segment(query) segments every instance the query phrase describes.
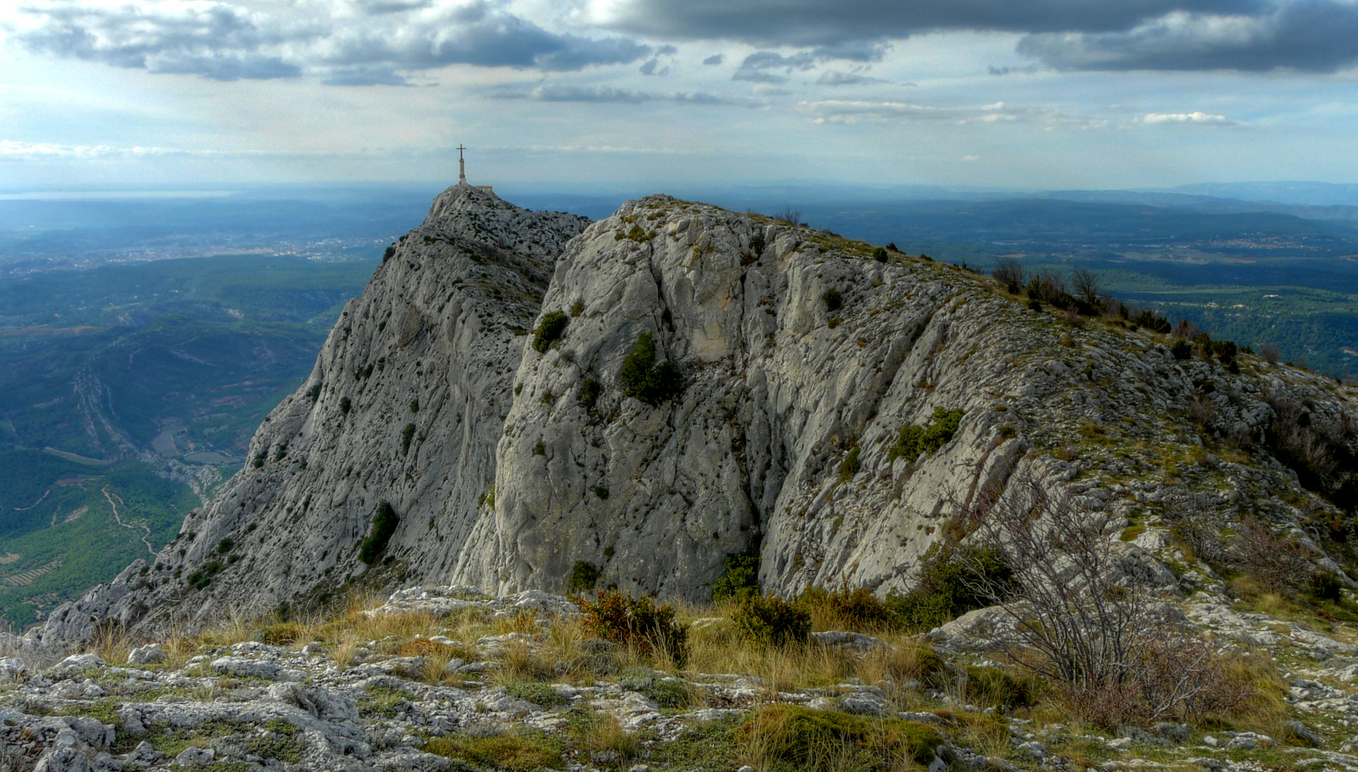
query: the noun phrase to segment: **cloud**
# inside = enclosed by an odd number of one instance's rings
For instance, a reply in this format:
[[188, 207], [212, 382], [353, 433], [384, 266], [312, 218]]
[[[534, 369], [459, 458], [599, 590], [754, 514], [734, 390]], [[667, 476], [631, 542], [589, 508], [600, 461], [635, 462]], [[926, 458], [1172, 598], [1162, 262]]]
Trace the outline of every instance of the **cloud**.
[[725, 58], [723, 54], [715, 54], [702, 60], [702, 64], [710, 66], [723, 64]]
[[622, 0], [602, 5], [595, 13], [596, 21], [616, 29], [668, 39], [736, 40], [759, 46], [830, 46], [905, 38], [916, 34], [947, 30], [977, 30], [1031, 33], [1054, 32], [1119, 32], [1175, 12], [1214, 14], [1255, 14], [1270, 7], [1268, 0], [1119, 0], [1039, 0], [1031, 3], [1012, 0], [841, 0], [833, 3], [822, 0]]
[[677, 92], [669, 94], [661, 94], [607, 86], [584, 87], [558, 84], [548, 84], [531, 89], [503, 88], [487, 92], [488, 97], [496, 99], [521, 99], [548, 102], [576, 102], [617, 103], [668, 102], [701, 105], [734, 104], [748, 104], [748, 100], [728, 99], [706, 92]]
[[801, 52], [787, 57], [771, 51], [758, 51], [747, 56], [732, 77], [733, 80], [761, 83], [785, 83], [789, 78], [773, 70], [788, 73], [809, 70], [815, 66], [817, 58], [812, 52]]
[[19, 31], [14, 37], [30, 51], [59, 57], [96, 61], [121, 68], [138, 68], [160, 73], [194, 73], [213, 80], [264, 79], [299, 76], [301, 68], [265, 51], [268, 47], [311, 34], [305, 27], [288, 30], [277, 27], [269, 29], [260, 16], [222, 3], [168, 1], [142, 7], [130, 4], [112, 7], [74, 3], [50, 3], [19, 8], [34, 23]]
[[[806, 71], [827, 60], [846, 60], [858, 62], [877, 62], [884, 56], [886, 49], [885, 45], [856, 43], [833, 46], [823, 46], [785, 56], [774, 51], [757, 51], [747, 56], [733, 75], [732, 80], [771, 84], [782, 84], [789, 80], [788, 75], [798, 71]], [[857, 82], [866, 82], [872, 79], [865, 79]]]
[[329, 0], [299, 13], [291, 0], [223, 0], [135, 0], [121, 4], [92, 0], [36, 0], [21, 7], [12, 38], [31, 52], [159, 73], [193, 74], [215, 80], [290, 78], [314, 71], [332, 85], [403, 85], [407, 74], [456, 64], [551, 71], [576, 71], [593, 66], [630, 63], [652, 55], [652, 47], [624, 37], [593, 37], [553, 33], [504, 9], [503, 3], [483, 0]]
[[1055, 123], [1059, 122], [1070, 123], [1074, 119], [1054, 112], [1029, 108], [1011, 107], [1002, 102], [972, 107], [932, 107], [899, 102], [884, 102], [849, 100], [823, 100], [799, 102], [795, 108], [818, 123], [837, 123], [841, 124], [902, 122], [911, 123], [945, 123], [958, 124], [1026, 121]]
[[833, 70], [825, 70], [816, 81], [816, 85], [833, 86], [856, 85], [890, 82], [882, 79], [855, 73], [849, 73]]
[[1039, 66], [1035, 65], [1028, 65], [1026, 66], [1005, 66], [1001, 67], [991, 66], [988, 69], [990, 75], [995, 76], [1002, 76], [1014, 74], [1034, 74], [1040, 70]]
[[66, 145], [50, 143], [32, 143], [9, 140], [0, 140], [0, 162], [35, 162], [68, 160], [83, 161], [108, 161], [131, 158], [142, 158], [158, 156], [247, 156], [264, 155], [260, 153], [234, 151], [226, 152], [207, 150], [188, 150], [159, 147], [120, 147], [105, 145]]
[[1151, 113], [1144, 116], [1141, 121], [1150, 124], [1170, 123], [1189, 124], [1230, 125], [1236, 125], [1235, 121], [1230, 120], [1224, 116], [1220, 115], [1207, 114], [1202, 112], [1193, 112], [1191, 113]]
[[1258, 15], [1212, 15], [1183, 12], [1172, 13], [1121, 32], [1029, 35], [1019, 42], [1018, 51], [1060, 70], [1231, 70], [1259, 72], [1277, 70], [1329, 73], [1358, 64], [1358, 5], [1344, 0], [1295, 0]]

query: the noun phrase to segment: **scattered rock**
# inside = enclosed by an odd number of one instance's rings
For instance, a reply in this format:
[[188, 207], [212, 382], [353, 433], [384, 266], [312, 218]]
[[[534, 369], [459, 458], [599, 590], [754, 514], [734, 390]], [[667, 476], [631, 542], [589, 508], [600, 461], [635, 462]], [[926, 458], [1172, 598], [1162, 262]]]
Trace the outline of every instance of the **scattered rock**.
[[132, 665], [142, 665], [162, 663], [165, 659], [165, 653], [163, 647], [159, 644], [154, 643], [132, 649], [127, 658], [127, 664]]

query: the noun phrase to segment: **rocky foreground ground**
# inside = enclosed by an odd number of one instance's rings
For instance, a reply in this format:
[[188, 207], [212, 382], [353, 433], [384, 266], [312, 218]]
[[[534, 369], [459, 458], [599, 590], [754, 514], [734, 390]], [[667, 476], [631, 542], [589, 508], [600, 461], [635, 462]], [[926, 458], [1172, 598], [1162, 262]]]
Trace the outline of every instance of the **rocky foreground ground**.
[[[1279, 687], [1270, 725], [1248, 720], [1195, 727], [1169, 722], [1111, 732], [1081, 726], [1043, 706], [997, 690], [967, 688], [997, 671], [975, 632], [993, 626], [994, 610], [980, 610], [919, 638], [827, 631], [813, 633], [810, 645], [784, 651], [741, 648], [724, 617], [684, 615], [693, 652], [686, 668], [664, 667], [587, 634], [570, 599], [535, 591], [494, 599], [463, 587], [402, 590], [377, 609], [354, 609], [339, 623], [224, 624], [216, 633], [139, 645], [114, 638], [48, 665], [33, 651], [0, 659], [0, 770], [82, 772], [89, 770], [586, 770], [777, 770], [793, 751], [760, 741], [759, 730], [770, 718], [828, 722], [852, 736], [861, 727], [889, 725], [903, 741], [892, 746], [898, 758], [846, 757], [837, 769], [1061, 770], [1155, 768], [1227, 770], [1358, 769], [1358, 649], [1342, 624], [1323, 634], [1312, 625], [1244, 611], [1223, 597], [1197, 593], [1184, 610], [1222, 645], [1253, 647]], [[744, 672], [705, 672], [713, 664]]]

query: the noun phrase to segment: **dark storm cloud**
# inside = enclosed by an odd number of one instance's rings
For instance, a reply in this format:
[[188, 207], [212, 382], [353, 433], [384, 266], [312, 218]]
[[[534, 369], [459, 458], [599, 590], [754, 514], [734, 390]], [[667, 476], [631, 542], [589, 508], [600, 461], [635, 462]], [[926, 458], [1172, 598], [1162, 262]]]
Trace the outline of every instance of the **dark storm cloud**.
[[[791, 46], [811, 50], [816, 57], [869, 61], [880, 59], [884, 42], [922, 33], [944, 31], [996, 31], [1026, 33], [1017, 51], [1059, 70], [1211, 70], [1332, 72], [1358, 64], [1358, 4], [1349, 0], [1039, 0], [1024, 3], [1013, 0], [841, 0], [631, 0], [612, 19], [613, 28], [673, 38], [736, 40], [760, 46]], [[760, 82], [782, 83], [789, 73], [774, 66], [742, 66], [735, 78]]]
[[1212, 14], [1256, 14], [1270, 7], [1266, 0], [1039, 0], [1021, 1], [1011, 0], [841, 0], [635, 0], [623, 8], [614, 21], [615, 28], [665, 38], [738, 40], [756, 45], [826, 46], [858, 41], [897, 39], [920, 33], [943, 30], [993, 30], [1036, 33], [1047, 32], [1111, 32], [1128, 30], [1142, 23], [1178, 11]]
[[1229, 70], [1250, 71], [1289, 70], [1329, 73], [1358, 64], [1358, 5], [1330, 0], [1303, 0], [1282, 7], [1270, 14], [1256, 17], [1213, 18], [1179, 13], [1123, 32], [1069, 35], [1042, 34], [1026, 36], [1018, 45], [1019, 52], [1035, 58], [1052, 67], [1064, 70]]
[[116, 8], [70, 3], [25, 6], [20, 9], [32, 23], [13, 37], [31, 52], [159, 73], [193, 74], [216, 80], [295, 78], [309, 68], [319, 71], [330, 85], [405, 85], [407, 73], [455, 64], [571, 72], [598, 65], [626, 64], [648, 57], [652, 47], [621, 37], [592, 38], [551, 32], [482, 1], [452, 7], [431, 18], [423, 0], [370, 0], [360, 4], [368, 21], [335, 23], [323, 19], [289, 25], [230, 3], [127, 4]]

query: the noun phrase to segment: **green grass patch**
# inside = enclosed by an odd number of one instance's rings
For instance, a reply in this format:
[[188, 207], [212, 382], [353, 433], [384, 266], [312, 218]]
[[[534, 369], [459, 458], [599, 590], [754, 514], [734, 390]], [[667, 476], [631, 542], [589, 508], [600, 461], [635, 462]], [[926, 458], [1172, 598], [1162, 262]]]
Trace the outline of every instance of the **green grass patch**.
[[560, 747], [554, 742], [546, 738], [517, 735], [501, 735], [488, 737], [438, 737], [429, 739], [423, 749], [427, 752], [447, 758], [461, 761], [478, 768], [488, 767], [509, 772], [530, 772], [541, 769], [560, 770], [565, 766]]

